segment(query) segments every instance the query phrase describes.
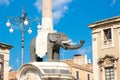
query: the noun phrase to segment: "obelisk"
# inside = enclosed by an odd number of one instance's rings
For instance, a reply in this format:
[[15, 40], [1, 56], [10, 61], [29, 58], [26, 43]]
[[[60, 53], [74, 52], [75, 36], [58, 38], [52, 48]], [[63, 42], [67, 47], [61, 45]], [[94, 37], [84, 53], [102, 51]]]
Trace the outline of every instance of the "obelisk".
[[53, 25], [52, 12], [52, 0], [42, 0], [42, 30], [53, 31]]
[[53, 30], [53, 25], [52, 10], [52, 0], [42, 0], [42, 26], [41, 30], [38, 30], [38, 33], [36, 39], [36, 54], [41, 58], [46, 54], [47, 50], [47, 39], [48, 33], [53, 33], [57, 31]]

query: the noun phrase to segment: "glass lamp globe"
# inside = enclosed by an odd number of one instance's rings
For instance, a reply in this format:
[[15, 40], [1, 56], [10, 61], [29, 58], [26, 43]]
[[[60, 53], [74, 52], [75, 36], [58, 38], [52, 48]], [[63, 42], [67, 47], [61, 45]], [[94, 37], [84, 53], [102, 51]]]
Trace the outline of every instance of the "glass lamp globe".
[[29, 28], [28, 31], [29, 34], [33, 33], [32, 32], [31, 28]]
[[40, 29], [42, 28], [40, 24], [38, 24], [37, 28]]
[[10, 24], [9, 19], [6, 23], [6, 26], [9, 27], [11, 26], [11, 22]]
[[28, 21], [29, 20], [25, 19], [24, 24], [27, 25], [28, 25]]
[[14, 29], [12, 27], [9, 29], [10, 33], [13, 33]]

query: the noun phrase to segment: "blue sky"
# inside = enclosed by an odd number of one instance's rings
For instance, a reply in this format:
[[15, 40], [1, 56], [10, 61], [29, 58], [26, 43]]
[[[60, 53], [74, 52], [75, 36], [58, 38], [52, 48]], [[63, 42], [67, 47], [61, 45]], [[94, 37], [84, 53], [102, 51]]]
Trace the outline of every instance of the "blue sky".
[[[64, 51], [66, 50], [61, 49], [61, 59], [68, 59], [72, 58], [74, 54], [87, 54], [89, 59], [90, 57], [92, 60], [92, 43], [91, 38], [92, 40], [91, 31], [88, 27], [88, 24], [90, 24], [96, 21], [120, 15], [120, 0], [53, 0], [53, 11], [54, 29], [57, 30], [59, 32], [63, 32], [68, 35], [68, 36], [73, 42], [78, 43], [79, 43], [79, 40], [85, 40], [85, 43], [83, 47], [79, 49], [75, 50], [70, 50]], [[0, 42], [2, 42], [11, 45], [15, 47], [10, 51], [10, 66], [12, 66], [14, 70], [16, 70], [20, 67], [21, 61], [21, 36], [20, 27], [18, 26], [13, 26], [14, 28], [14, 32], [11, 34], [9, 31], [9, 29], [5, 24], [7, 20], [6, 16], [21, 16], [21, 12], [22, 6], [23, 4], [26, 13], [27, 13], [29, 17], [33, 17], [34, 18], [39, 17], [41, 20], [41, 0], [0, 0]], [[31, 26], [30, 26], [33, 31], [32, 34], [28, 34], [27, 31], [25, 33], [25, 53], [24, 55], [25, 61], [23, 62], [28, 63], [30, 60], [30, 43], [33, 38], [37, 35], [37, 26], [36, 22], [33, 22]], [[28, 26], [26, 26], [26, 28], [27, 30]]]

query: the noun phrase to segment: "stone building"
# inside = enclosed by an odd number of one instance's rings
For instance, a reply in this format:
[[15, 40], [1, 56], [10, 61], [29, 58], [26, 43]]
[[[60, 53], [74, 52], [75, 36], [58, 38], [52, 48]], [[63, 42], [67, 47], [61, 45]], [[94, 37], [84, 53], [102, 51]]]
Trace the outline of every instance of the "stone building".
[[73, 76], [75, 80], [93, 80], [93, 68], [92, 64], [88, 62], [87, 57], [88, 56], [84, 55], [78, 54], [79, 55], [74, 55], [74, 58], [69, 60], [64, 60], [62, 61], [68, 64], [71, 71], [72, 75]]
[[92, 30], [92, 38], [93, 54], [93, 68], [94, 76], [94, 80], [120, 80], [120, 58], [119, 60], [120, 54], [120, 16], [116, 16], [118, 17], [115, 17], [107, 19], [93, 23], [89, 25], [89, 28], [93, 29]]
[[12, 46], [2, 43], [0, 43], [0, 80], [8, 80], [9, 72], [9, 56], [10, 50], [12, 47]]

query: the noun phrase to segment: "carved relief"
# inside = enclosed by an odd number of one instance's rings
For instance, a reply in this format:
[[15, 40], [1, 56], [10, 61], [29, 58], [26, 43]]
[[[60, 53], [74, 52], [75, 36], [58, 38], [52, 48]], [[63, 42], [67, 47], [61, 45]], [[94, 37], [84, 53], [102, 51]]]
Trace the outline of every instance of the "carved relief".
[[111, 58], [106, 58], [104, 62], [104, 64], [109, 65], [107, 64], [112, 64], [111, 60], [109, 59]]
[[100, 68], [103, 67], [107, 67], [110, 66], [108, 67], [113, 66], [115, 67], [116, 65], [116, 61], [119, 59], [114, 57], [115, 56], [106, 55], [105, 57], [101, 58], [99, 58], [98, 62], [98, 66], [99, 64]]

